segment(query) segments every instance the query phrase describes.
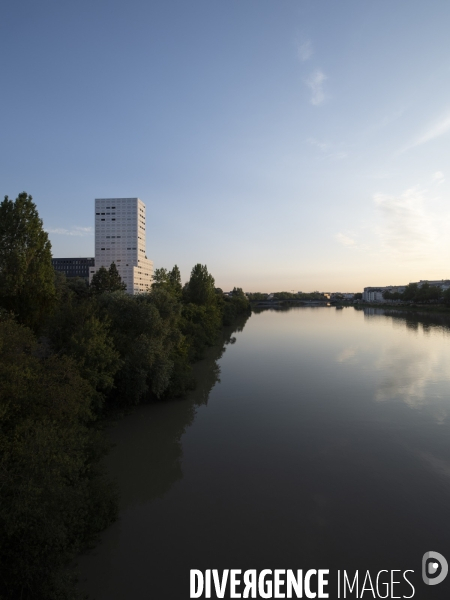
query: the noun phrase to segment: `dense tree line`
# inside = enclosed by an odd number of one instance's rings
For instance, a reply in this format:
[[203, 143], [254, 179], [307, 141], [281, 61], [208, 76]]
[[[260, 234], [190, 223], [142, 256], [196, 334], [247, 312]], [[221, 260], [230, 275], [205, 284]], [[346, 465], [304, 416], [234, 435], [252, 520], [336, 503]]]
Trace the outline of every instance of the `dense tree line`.
[[[323, 293], [316, 291], [308, 293], [295, 293], [291, 292], [281, 291], [273, 294], [273, 300], [286, 301], [292, 300], [301, 301], [327, 301], [327, 297], [325, 297]], [[251, 302], [267, 301], [269, 294], [265, 293], [255, 292], [248, 294], [248, 297]]]
[[433, 286], [426, 282], [421, 285], [414, 283], [410, 283], [403, 292], [391, 292], [388, 290], [383, 293], [383, 298], [386, 300], [393, 300], [416, 303], [432, 303], [443, 302], [450, 305], [450, 288], [444, 291], [438, 286]]
[[0, 205], [0, 593], [2, 599], [43, 600], [76, 598], [73, 583], [65, 570], [68, 561], [116, 516], [116, 500], [114, 491], [99, 467], [100, 459], [107, 449], [101, 430], [102, 417], [110, 410], [153, 400], [181, 396], [194, 387], [191, 364], [204, 356], [206, 348], [215, 344], [222, 327], [240, 315], [249, 315], [249, 303], [242, 290], [235, 288], [230, 296], [223, 295], [205, 265], [198, 264], [192, 270], [189, 280], [183, 287], [178, 267], [156, 270], [151, 291], [134, 296], [127, 295], [115, 265], [97, 272], [90, 287], [81, 279], [69, 279], [53, 270], [51, 263], [51, 246], [31, 197], [23, 192], [14, 202], [6, 198]]

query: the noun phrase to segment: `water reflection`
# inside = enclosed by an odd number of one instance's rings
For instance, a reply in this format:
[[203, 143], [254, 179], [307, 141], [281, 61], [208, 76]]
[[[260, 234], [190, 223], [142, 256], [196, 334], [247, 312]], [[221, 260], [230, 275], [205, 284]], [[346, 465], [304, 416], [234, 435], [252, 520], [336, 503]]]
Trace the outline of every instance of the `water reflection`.
[[[439, 317], [425, 317], [348, 309], [338, 311], [323, 307], [260, 311], [252, 316], [238, 340], [220, 359], [221, 385], [216, 361], [221, 351], [203, 363], [205, 370], [201, 386], [189, 400], [146, 407], [119, 423], [114, 434], [117, 446], [110, 458], [110, 471], [118, 477], [123, 500], [119, 521], [103, 534], [99, 547], [81, 559], [83, 587], [95, 600], [138, 600], [187, 598], [190, 568], [329, 568], [332, 593], [336, 588], [331, 576], [338, 569], [414, 569], [415, 599], [429, 599], [429, 590], [420, 580], [420, 561], [424, 552], [431, 549], [446, 554], [450, 537], [450, 424], [446, 413], [449, 406], [450, 343], [447, 323]], [[449, 599], [448, 585], [433, 591], [434, 600]]]
[[377, 317], [388, 318], [392, 321], [393, 326], [402, 329], [406, 328], [412, 331], [422, 331], [427, 334], [430, 333], [439, 333], [445, 336], [450, 336], [450, 315], [442, 314], [438, 313], [416, 312], [388, 309], [374, 308], [355, 307], [355, 310], [363, 312], [366, 320]]
[[428, 383], [435, 379], [442, 370], [443, 366], [440, 361], [438, 351], [430, 352], [426, 349], [419, 348], [414, 345], [409, 346], [399, 343], [390, 343], [383, 348], [379, 357], [374, 366], [382, 373], [375, 397], [377, 401], [383, 401], [399, 399], [403, 401], [411, 407], [416, 408], [427, 404], [427, 391]]
[[345, 348], [339, 352], [336, 357], [336, 361], [339, 363], [343, 363], [349, 361], [355, 357], [357, 350], [358, 349], [352, 348]]
[[[374, 397], [376, 401], [383, 402], [400, 400], [413, 409], [428, 408], [428, 413], [439, 423], [443, 423], [449, 414], [448, 387], [450, 380], [450, 356], [442, 350], [439, 338], [447, 339], [450, 334], [450, 319], [445, 315], [425, 313], [420, 314], [386, 309], [363, 308], [364, 320], [371, 326], [377, 327], [377, 332], [380, 333], [380, 325], [390, 324], [399, 334], [406, 333], [408, 337], [406, 344], [403, 335], [390, 335], [381, 328], [381, 332], [385, 334], [382, 340], [376, 339], [376, 354], [371, 356], [373, 367], [378, 373]], [[355, 356], [355, 352], [349, 348], [342, 351], [335, 360], [342, 362]], [[367, 360], [366, 353], [362, 352], [357, 355], [360, 365]], [[373, 343], [372, 336], [367, 337]]]
[[139, 407], [135, 412], [116, 424], [110, 431], [110, 436], [114, 446], [107, 458], [107, 466], [120, 483], [121, 495], [121, 510], [136, 503], [145, 503], [164, 496], [176, 482], [182, 478], [182, 453], [181, 439], [187, 428], [193, 423], [196, 413], [197, 407], [207, 404], [211, 390], [220, 380], [220, 368], [217, 361], [225, 354], [227, 345], [235, 343], [236, 339], [233, 334], [242, 331], [248, 317], [242, 317], [231, 327], [225, 329], [217, 346], [210, 349], [204, 359], [194, 366], [197, 388], [185, 398], [180, 400], [166, 401]]

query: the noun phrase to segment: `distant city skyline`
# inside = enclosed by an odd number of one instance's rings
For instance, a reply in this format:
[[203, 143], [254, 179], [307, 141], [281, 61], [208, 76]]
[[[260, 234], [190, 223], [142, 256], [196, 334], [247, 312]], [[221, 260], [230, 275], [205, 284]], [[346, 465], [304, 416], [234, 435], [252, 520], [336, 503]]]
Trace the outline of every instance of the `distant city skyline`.
[[354, 0], [343, 3], [254, 0], [145, 2], [141, 0], [37, 4], [27, 0], [5, 5], [0, 23], [0, 49], [7, 58], [0, 66], [2, 89], [0, 168], [1, 193], [14, 198], [24, 190], [32, 195], [50, 237], [55, 257], [95, 256], [93, 198], [140, 197], [147, 207], [147, 255], [153, 259], [155, 268], [179, 265], [184, 282], [196, 263], [206, 264], [222, 290], [238, 286], [247, 291], [359, 291], [368, 286], [402, 285], [422, 279], [438, 280], [450, 278], [450, 217], [448, 160], [450, 139], [449, 3], [445, 0], [362, 3]]

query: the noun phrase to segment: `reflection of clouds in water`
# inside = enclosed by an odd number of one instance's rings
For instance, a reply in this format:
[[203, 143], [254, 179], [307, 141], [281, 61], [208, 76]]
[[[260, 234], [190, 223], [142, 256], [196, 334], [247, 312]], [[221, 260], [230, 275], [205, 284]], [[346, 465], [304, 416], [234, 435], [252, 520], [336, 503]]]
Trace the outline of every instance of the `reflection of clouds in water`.
[[399, 398], [412, 406], [418, 406], [423, 404], [425, 383], [434, 371], [433, 367], [434, 357], [430, 357], [428, 352], [399, 344], [383, 348], [382, 354], [376, 362], [375, 367], [381, 374], [381, 380], [377, 388], [375, 397], [377, 401], [384, 401]]
[[[411, 346], [399, 343], [385, 347], [375, 365], [376, 370], [380, 373], [380, 379], [375, 394], [375, 400], [381, 402], [398, 399], [404, 402], [412, 408], [419, 408], [429, 406], [435, 420], [441, 423], [445, 420], [448, 414], [448, 407], [439, 402], [446, 396], [439, 393], [441, 390], [439, 384], [448, 383], [449, 377], [449, 370], [448, 357], [442, 352], [440, 347], [429, 344], [419, 347], [415, 344]], [[436, 384], [433, 390], [429, 388], [430, 384]]]
[[335, 360], [340, 363], [341, 363], [345, 362], [354, 357], [356, 353], [356, 349], [354, 348], [345, 348], [338, 353]]

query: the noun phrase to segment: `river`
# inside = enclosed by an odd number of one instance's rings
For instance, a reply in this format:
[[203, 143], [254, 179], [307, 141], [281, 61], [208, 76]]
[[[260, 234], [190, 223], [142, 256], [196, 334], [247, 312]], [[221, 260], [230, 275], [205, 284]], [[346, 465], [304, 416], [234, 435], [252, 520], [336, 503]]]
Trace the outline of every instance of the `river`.
[[[80, 588], [96, 600], [189, 599], [189, 569], [329, 569], [329, 598], [336, 598], [337, 570], [375, 574], [381, 570], [394, 570], [398, 580], [407, 569], [417, 598], [430, 600], [450, 597], [450, 576], [436, 587], [423, 584], [421, 573], [422, 555], [435, 550], [450, 559], [450, 328], [443, 317], [419, 316], [372, 309], [313, 307], [262, 311], [253, 315], [235, 331], [224, 332], [225, 351], [215, 347], [196, 367], [200, 385], [187, 399], [142, 406], [109, 429], [114, 446], [107, 459], [107, 470], [117, 482], [121, 497], [119, 520], [102, 533], [98, 544], [79, 558]], [[399, 597], [413, 593], [404, 581], [394, 588]], [[372, 592], [365, 592], [362, 598], [373, 598]]]

